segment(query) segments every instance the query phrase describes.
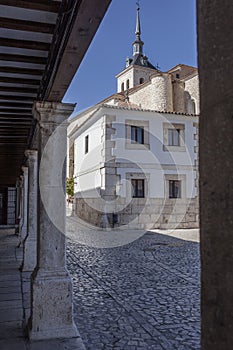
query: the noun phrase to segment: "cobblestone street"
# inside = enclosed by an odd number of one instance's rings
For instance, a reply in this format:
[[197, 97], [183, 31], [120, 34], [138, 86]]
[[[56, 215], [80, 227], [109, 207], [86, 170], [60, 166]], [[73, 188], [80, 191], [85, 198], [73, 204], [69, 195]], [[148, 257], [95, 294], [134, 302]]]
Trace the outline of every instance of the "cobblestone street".
[[[148, 232], [130, 243], [121, 246], [109, 248], [97, 248], [83, 243], [84, 237], [89, 235], [90, 230], [85, 231], [85, 227], [69, 223], [68, 217], [68, 228], [67, 249], [68, 267], [74, 281], [74, 302], [75, 320], [86, 348], [91, 350], [114, 349], [128, 350], [132, 349], [179, 350], [200, 350], [200, 311], [199, 254], [199, 244], [197, 243], [153, 232]], [[101, 231], [97, 231], [97, 235], [101, 236]], [[72, 234], [69, 232], [72, 225]]]

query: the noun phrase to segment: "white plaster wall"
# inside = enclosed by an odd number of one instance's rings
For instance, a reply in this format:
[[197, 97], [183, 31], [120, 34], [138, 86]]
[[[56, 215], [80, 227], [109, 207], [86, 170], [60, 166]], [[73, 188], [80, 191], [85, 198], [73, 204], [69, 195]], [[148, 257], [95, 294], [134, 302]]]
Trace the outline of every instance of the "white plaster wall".
[[[195, 140], [193, 135], [195, 131], [192, 123], [198, 121], [197, 117], [183, 116], [172, 114], [149, 112], [135, 111], [115, 110], [116, 120], [113, 124], [113, 126], [116, 130], [115, 135], [112, 136], [112, 140], [116, 142], [116, 146], [113, 152], [113, 155], [119, 158], [123, 156], [131, 161], [136, 162], [140, 159], [142, 163], [171, 164], [187, 165], [188, 164], [194, 165], [195, 154], [194, 153]], [[150, 149], [139, 150], [125, 149], [125, 121], [128, 119], [144, 121], [149, 121], [149, 127]], [[185, 125], [185, 141], [187, 152], [172, 152], [172, 153], [163, 151], [163, 123], [180, 123]]]
[[129, 80], [129, 88], [132, 88], [134, 83], [134, 76], [133, 67], [132, 67], [124, 73], [118, 77], [117, 82], [117, 92], [121, 92], [121, 84], [124, 83], [124, 90], [126, 90], [126, 82], [128, 78]]
[[[142, 173], [149, 174], [149, 178], [148, 196], [151, 198], [164, 198], [165, 194], [165, 175], [170, 175], [168, 174], [175, 175], [173, 174], [185, 175], [186, 179], [186, 198], [194, 198], [196, 195], [196, 190], [194, 184], [194, 173], [190, 170], [185, 170], [181, 168], [177, 168], [176, 171], [170, 170], [159, 169], [149, 168], [143, 168], [142, 164]], [[126, 174], [129, 173], [133, 174], [134, 173], [140, 173], [139, 169], [132, 168], [118, 168], [117, 171], [118, 175], [120, 175], [120, 179], [118, 185], [118, 189], [119, 189], [117, 194], [122, 197], [127, 197], [127, 185]]]
[[[102, 141], [102, 137], [103, 133], [102, 129], [103, 117], [102, 117], [91, 126], [83, 131], [83, 133], [75, 139], [74, 148], [74, 155], [75, 153], [74, 162], [74, 175], [76, 179], [77, 185], [75, 185], [75, 192], [80, 190], [85, 191], [101, 186], [101, 177], [99, 169], [100, 165], [103, 160], [102, 149], [103, 148]], [[85, 137], [89, 134], [89, 152], [85, 155]]]
[[81, 175], [76, 178], [75, 179], [75, 192], [79, 197], [82, 196], [85, 198], [95, 198], [99, 197], [100, 190], [101, 186], [101, 177], [100, 170], [98, 169], [86, 173]]
[[126, 90], [126, 82], [128, 78], [129, 80], [129, 88], [131, 88], [140, 85], [140, 78], [144, 78], [144, 82], [148, 82], [150, 80], [150, 76], [156, 72], [155, 70], [149, 68], [137, 66], [136, 65], [130, 67], [124, 72], [117, 77], [117, 92], [121, 92], [121, 85], [123, 81]]
[[[115, 110], [116, 120], [112, 125], [117, 129], [112, 138], [115, 142], [115, 148], [112, 153], [116, 158], [116, 162], [120, 162], [124, 166], [128, 167], [128, 169], [118, 168], [117, 174], [121, 175], [121, 179], [125, 179], [125, 172], [142, 172], [150, 174], [150, 183], [155, 185], [150, 187], [150, 195], [153, 197], [164, 197], [164, 174], [182, 174], [186, 175], [187, 186], [186, 193], [188, 197], [192, 197], [196, 194], [193, 193], [194, 183], [194, 174], [193, 170], [194, 162], [197, 157], [197, 153], [194, 153], [195, 142], [194, 137], [196, 130], [193, 126], [193, 121], [197, 122], [197, 117], [188, 117], [169, 114], [164, 114], [148, 112]], [[125, 123], [126, 119], [149, 121], [149, 139], [150, 149], [127, 149], [125, 141], [126, 132]], [[163, 150], [163, 123], [170, 123], [185, 124], [185, 152], [169, 152]], [[122, 195], [125, 195], [124, 184], [122, 186]]]

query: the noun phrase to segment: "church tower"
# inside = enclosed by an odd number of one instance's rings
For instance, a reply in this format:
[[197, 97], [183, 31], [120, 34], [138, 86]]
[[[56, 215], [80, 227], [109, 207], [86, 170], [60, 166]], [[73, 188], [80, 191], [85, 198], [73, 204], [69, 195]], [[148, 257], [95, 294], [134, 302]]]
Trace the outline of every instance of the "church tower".
[[144, 43], [141, 39], [140, 9], [139, 4], [137, 4], [136, 25], [135, 36], [135, 40], [133, 43], [133, 58], [126, 58], [126, 68], [122, 72], [117, 75], [117, 92], [122, 92], [148, 81], [151, 74], [155, 73], [157, 70], [149, 61], [147, 57], [143, 53], [143, 47]]

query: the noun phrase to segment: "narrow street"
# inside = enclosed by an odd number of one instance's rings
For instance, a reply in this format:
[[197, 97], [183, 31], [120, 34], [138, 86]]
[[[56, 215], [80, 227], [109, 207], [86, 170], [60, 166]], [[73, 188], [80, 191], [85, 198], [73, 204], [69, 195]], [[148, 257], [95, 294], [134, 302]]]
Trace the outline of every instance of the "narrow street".
[[[91, 350], [114, 349], [128, 350], [132, 349], [179, 350], [200, 350], [200, 293], [199, 272], [200, 268], [198, 239], [193, 239], [193, 234], [197, 236], [197, 230], [187, 230], [179, 233], [182, 239], [152, 231], [143, 234], [135, 232], [135, 241], [132, 237], [132, 232], [126, 231], [118, 231], [104, 232], [100, 230], [94, 231], [74, 218], [67, 217], [67, 249], [68, 267], [74, 281], [74, 304], [75, 320], [86, 348]], [[131, 243], [119, 243], [109, 248], [102, 248], [101, 243], [107, 234], [114, 240], [114, 236], [131, 235]]]

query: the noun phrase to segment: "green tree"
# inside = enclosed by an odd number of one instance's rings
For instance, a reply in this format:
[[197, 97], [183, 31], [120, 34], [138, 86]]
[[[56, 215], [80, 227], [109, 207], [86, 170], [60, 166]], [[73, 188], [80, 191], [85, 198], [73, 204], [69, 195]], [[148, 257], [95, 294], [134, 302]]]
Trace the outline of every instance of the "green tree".
[[74, 195], [74, 178], [67, 178], [66, 181], [66, 191], [67, 195], [73, 197]]

